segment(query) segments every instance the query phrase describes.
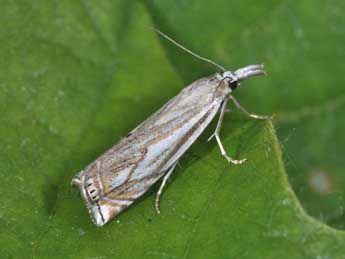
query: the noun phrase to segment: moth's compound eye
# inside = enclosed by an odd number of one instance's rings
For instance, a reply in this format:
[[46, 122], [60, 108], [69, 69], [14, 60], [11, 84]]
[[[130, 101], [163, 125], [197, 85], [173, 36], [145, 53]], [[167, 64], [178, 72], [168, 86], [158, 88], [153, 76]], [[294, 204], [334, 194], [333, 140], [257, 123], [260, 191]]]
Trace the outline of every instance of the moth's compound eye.
[[236, 89], [239, 84], [239, 83], [236, 79], [235, 81], [231, 81], [233, 82], [229, 81], [228, 85], [232, 90]]

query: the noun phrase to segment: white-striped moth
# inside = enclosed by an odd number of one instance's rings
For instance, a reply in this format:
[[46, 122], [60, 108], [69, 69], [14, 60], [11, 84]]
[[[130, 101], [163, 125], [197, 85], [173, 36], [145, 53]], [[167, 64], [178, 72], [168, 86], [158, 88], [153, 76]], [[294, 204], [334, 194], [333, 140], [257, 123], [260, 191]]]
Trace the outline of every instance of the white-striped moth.
[[116, 145], [111, 148], [75, 176], [72, 181], [72, 185], [78, 186], [94, 223], [98, 226], [102, 226], [129, 206], [159, 180], [163, 178], [162, 183], [157, 193], [155, 207], [159, 214], [159, 197], [178, 160], [199, 136], [216, 115], [220, 111], [218, 123], [215, 132], [211, 137], [215, 137], [223, 156], [230, 162], [237, 164], [243, 163], [245, 159], [235, 160], [228, 156], [220, 140], [219, 133], [227, 102], [230, 98], [237, 107], [251, 117], [261, 119], [266, 117], [248, 113], [234, 98], [231, 93], [242, 81], [248, 78], [264, 74], [263, 65], [250, 65], [232, 72], [227, 71], [217, 64], [209, 60], [199, 56], [182, 46], [164, 34], [158, 31], [163, 36], [191, 54], [201, 59], [216, 65], [224, 71], [198, 80], [185, 88], [160, 109], [132, 131]]

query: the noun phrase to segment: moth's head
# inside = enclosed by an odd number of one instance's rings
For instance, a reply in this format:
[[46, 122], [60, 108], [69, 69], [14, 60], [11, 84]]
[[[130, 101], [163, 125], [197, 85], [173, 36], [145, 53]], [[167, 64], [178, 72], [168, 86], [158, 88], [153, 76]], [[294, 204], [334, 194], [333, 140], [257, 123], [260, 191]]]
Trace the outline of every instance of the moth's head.
[[250, 65], [239, 69], [233, 72], [231, 71], [225, 71], [220, 74], [221, 76], [221, 80], [222, 80], [227, 83], [228, 87], [233, 91], [234, 90], [240, 85], [241, 81], [243, 81], [251, 77], [263, 75], [266, 75], [265, 71], [261, 69], [265, 66], [262, 64], [257, 64], [253, 65]]

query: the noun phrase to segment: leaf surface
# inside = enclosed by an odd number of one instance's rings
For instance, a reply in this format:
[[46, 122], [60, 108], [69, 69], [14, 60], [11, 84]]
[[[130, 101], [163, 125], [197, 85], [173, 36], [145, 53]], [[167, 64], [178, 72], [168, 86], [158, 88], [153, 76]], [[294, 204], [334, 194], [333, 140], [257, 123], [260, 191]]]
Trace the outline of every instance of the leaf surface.
[[[319, 1], [312, 7], [307, 1], [278, 3], [272, 1], [231, 3], [219, 0], [210, 6], [206, 1], [175, 2], [161, 1], [82, 1], [34, 2], [10, 1], [2, 3], [0, 22], [0, 69], [0, 171], [2, 196], [0, 210], [0, 220], [4, 229], [0, 232], [0, 247], [5, 258], [282, 258], [343, 258], [345, 233], [326, 226], [306, 215], [289, 185], [281, 157], [280, 144], [284, 145], [284, 155], [290, 179], [305, 207], [315, 216], [322, 214], [322, 219], [331, 225], [342, 229], [344, 179], [340, 173], [344, 163], [338, 154], [343, 151], [341, 128], [345, 126], [341, 117], [343, 107], [342, 58], [345, 54], [340, 45], [329, 47], [343, 38], [344, 19], [340, 11], [345, 5]], [[79, 194], [70, 188], [70, 181], [75, 174], [156, 110], [189, 83], [217, 70], [184, 53], [152, 32], [150, 26], [157, 27], [191, 49], [230, 68], [265, 61], [270, 77], [246, 81], [236, 95], [248, 109], [263, 113], [277, 113], [278, 134], [282, 143], [278, 142], [273, 126], [268, 122], [249, 120], [239, 113], [227, 114], [221, 132], [225, 148], [236, 158], [247, 158], [249, 163], [239, 166], [229, 165], [221, 155], [215, 142], [206, 140], [215, 128], [215, 121], [186, 154], [163, 195], [161, 204], [162, 214], [156, 215], [153, 208], [155, 187], [117, 218], [102, 228], [96, 228], [92, 223]], [[309, 172], [326, 172], [333, 184], [329, 194], [316, 193], [307, 186]], [[326, 40], [322, 31], [329, 33]]]

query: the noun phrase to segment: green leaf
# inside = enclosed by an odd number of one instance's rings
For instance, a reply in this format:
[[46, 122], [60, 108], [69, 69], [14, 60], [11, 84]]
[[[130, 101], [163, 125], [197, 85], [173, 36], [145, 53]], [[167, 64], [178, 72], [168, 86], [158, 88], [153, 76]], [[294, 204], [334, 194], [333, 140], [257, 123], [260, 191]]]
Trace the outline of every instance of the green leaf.
[[[156, 215], [153, 208], [155, 187], [112, 222], [101, 228], [94, 226], [78, 193], [70, 189], [70, 181], [75, 174], [156, 110], [186, 85], [201, 76], [213, 73], [216, 69], [195, 59], [156, 35], [149, 27], [157, 27], [196, 52], [213, 59], [230, 69], [264, 60], [270, 77], [246, 81], [236, 95], [248, 109], [267, 114], [276, 113], [279, 133], [292, 183], [307, 210], [317, 216], [322, 212], [325, 222], [343, 229], [344, 178], [340, 173], [344, 163], [340, 156], [344, 146], [341, 130], [345, 125], [340, 114], [344, 107], [343, 88], [341, 88], [344, 52], [341, 44], [344, 37], [344, 2], [303, 1], [265, 2], [243, 1], [235, 3], [219, 0], [210, 3], [206, 1], [108, 1], [94, 2], [86, 1], [5, 1], [1, 2], [0, 31], [0, 159], [1, 193], [0, 220], [3, 226], [0, 235], [1, 256], [5, 258], [263, 258], [343, 258], [345, 235], [343, 231], [335, 230], [306, 215], [290, 187], [286, 176], [273, 126], [268, 122], [249, 120], [239, 113], [226, 115], [221, 134], [226, 149], [237, 158], [247, 157], [249, 163], [239, 166], [229, 165], [221, 155], [215, 141], [205, 141], [215, 128], [215, 121], [183, 158], [161, 200], [161, 215]], [[330, 191], [317, 193], [306, 184], [320, 171], [330, 179]]]

